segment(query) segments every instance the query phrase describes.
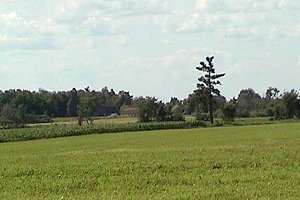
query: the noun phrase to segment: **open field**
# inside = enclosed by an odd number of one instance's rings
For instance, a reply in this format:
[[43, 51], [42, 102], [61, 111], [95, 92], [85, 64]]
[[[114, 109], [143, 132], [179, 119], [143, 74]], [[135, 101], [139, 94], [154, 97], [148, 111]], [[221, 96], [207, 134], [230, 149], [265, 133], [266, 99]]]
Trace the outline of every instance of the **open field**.
[[[270, 124], [279, 123], [294, 122], [298, 122], [300, 121], [296, 119], [284, 120], [275, 120], [269, 117], [258, 117], [254, 118], [235, 118], [234, 122], [232, 122], [232, 125], [238, 125], [236, 126], [245, 125], [253, 125]], [[93, 118], [93, 123], [96, 124], [119, 124], [130, 123], [134, 123], [138, 122], [138, 118], [136, 117], [125, 117], [120, 116], [116, 117], [97, 117]], [[53, 122], [44, 124], [44, 125], [59, 124], [57, 125], [63, 124], [67, 124], [65, 125], [72, 124], [76, 124], [77, 126], [77, 118], [53, 118]], [[184, 116], [186, 121], [194, 121], [196, 120], [194, 116], [190, 115], [186, 115]], [[222, 123], [222, 119], [218, 118], [215, 118], [215, 122]], [[39, 126], [42, 124], [33, 124], [31, 126]]]
[[[106, 123], [116, 123], [120, 124], [125, 123], [134, 123], [138, 122], [138, 118], [136, 117], [94, 117], [93, 119], [93, 123], [97, 124]], [[58, 124], [77, 124], [77, 118], [53, 118], [53, 123]]]
[[300, 195], [300, 123], [289, 123], [257, 126], [225, 127], [198, 129], [139, 132], [82, 136], [0, 144], [0, 199], [298, 199]]

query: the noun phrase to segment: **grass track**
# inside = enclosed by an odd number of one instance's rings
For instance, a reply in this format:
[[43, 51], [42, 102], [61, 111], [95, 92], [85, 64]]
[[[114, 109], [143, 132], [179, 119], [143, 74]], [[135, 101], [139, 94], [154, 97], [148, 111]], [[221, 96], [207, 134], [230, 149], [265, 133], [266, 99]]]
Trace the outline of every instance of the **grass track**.
[[300, 195], [300, 123], [281, 124], [256, 126], [210, 128], [202, 129], [176, 130], [95, 135], [0, 144], [0, 199], [62, 199], [115, 199], [298, 199]]

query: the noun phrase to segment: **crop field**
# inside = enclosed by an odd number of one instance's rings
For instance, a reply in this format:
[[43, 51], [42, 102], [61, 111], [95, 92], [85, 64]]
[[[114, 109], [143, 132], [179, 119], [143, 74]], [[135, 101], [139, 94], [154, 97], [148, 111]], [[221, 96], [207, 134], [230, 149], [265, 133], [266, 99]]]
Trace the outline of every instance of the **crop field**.
[[109, 134], [80, 136], [0, 144], [0, 199], [127, 199], [300, 199], [300, 123], [280, 124], [249, 126], [241, 126], [172, 130], [151, 131]]
[[92, 134], [115, 133], [125, 132], [142, 131], [158, 130], [177, 129], [182, 129], [204, 127], [208, 126], [204, 122], [200, 121], [188, 121], [184, 122], [160, 122], [138, 123], [101, 123], [90, 125], [79, 126], [72, 124], [60, 124], [33, 126], [26, 127], [22, 128], [4, 129], [0, 129], [0, 143], [7, 142], [26, 141], [31, 140], [52, 138], [85, 135]]

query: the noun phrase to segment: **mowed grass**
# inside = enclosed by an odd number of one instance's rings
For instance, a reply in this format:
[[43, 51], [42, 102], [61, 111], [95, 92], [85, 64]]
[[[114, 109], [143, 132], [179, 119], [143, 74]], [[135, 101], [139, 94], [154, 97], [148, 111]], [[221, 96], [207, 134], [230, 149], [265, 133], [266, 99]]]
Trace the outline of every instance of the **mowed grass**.
[[0, 144], [0, 199], [300, 199], [300, 123], [290, 123], [258, 126], [228, 127], [192, 129], [109, 134], [94, 135]]

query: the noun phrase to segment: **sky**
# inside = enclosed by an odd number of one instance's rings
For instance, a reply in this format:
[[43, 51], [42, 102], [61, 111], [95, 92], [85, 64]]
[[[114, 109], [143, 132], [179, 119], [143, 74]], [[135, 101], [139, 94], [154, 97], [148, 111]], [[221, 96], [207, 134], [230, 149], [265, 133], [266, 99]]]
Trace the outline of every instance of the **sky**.
[[202, 74], [195, 69], [206, 56], [215, 56], [214, 63], [217, 72], [227, 73], [221, 80], [222, 84], [219, 88], [227, 99], [237, 96], [241, 89], [251, 88], [262, 95], [269, 86], [276, 87], [281, 91], [293, 89], [300, 90], [300, 1], [294, 0], [141, 0], [0, 0], [0, 90], [15, 89], [25, 89], [37, 91], [41, 88], [51, 91], [71, 90], [73, 88], [81, 89], [88, 86], [92, 89], [99, 90], [105, 86], [116, 91], [123, 90], [128, 91], [135, 96], [154, 96], [161, 100], [167, 101], [172, 97], [185, 98], [196, 89], [197, 80]]

